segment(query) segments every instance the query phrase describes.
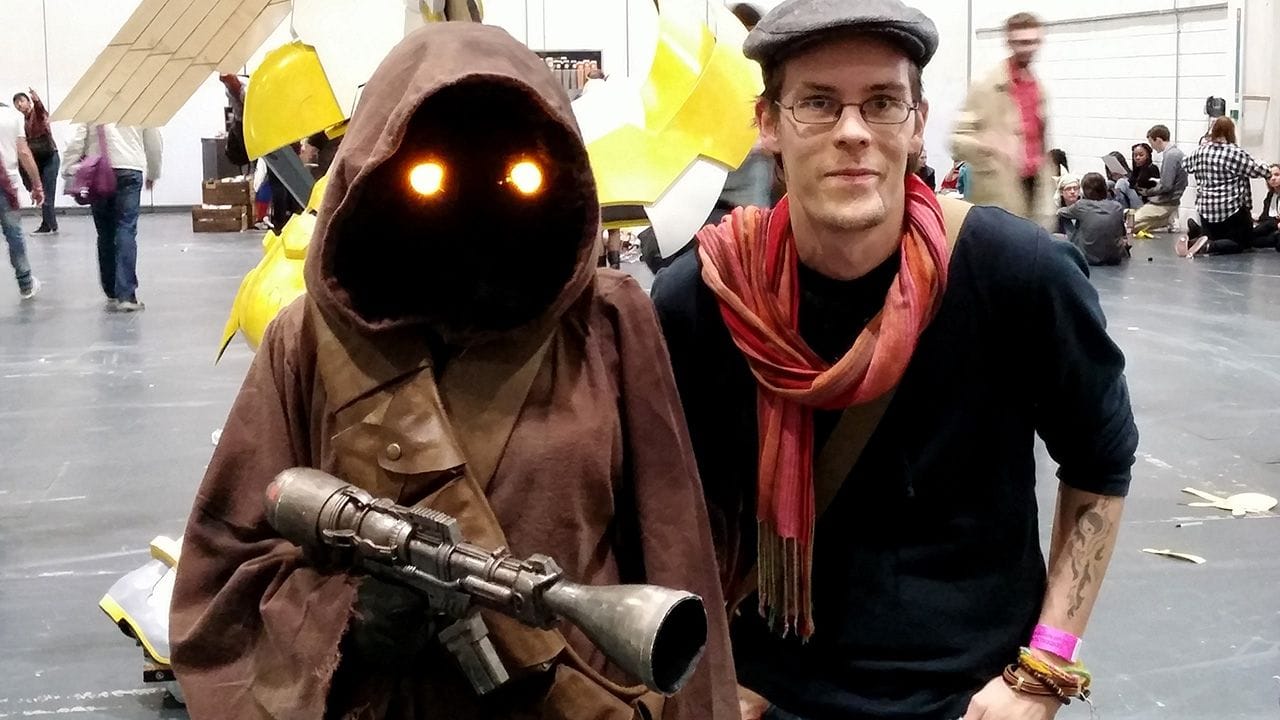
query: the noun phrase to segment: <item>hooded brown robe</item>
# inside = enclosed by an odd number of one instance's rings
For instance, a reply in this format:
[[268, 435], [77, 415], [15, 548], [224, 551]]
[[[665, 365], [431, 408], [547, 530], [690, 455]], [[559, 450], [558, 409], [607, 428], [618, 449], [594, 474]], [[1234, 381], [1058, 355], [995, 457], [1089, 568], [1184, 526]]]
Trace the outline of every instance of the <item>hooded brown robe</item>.
[[[306, 266], [308, 295], [284, 310], [268, 328], [225, 426], [189, 518], [171, 609], [172, 660], [193, 718], [632, 718], [632, 706], [599, 688], [629, 682], [573, 627], [560, 628], [586, 669], [560, 661], [554, 633], [530, 631], [485, 611], [491, 634], [518, 687], [481, 701], [438, 647], [399, 673], [377, 672], [343, 660], [340, 643], [356, 608], [359, 575], [317, 569], [269, 526], [264, 515], [263, 489], [278, 472], [293, 466], [314, 466], [405, 505], [421, 502], [458, 516], [469, 541], [491, 546], [506, 543], [517, 557], [544, 552], [562, 565], [568, 578], [583, 583], [649, 582], [701, 594], [708, 609], [710, 639], [698, 670], [661, 711], [665, 718], [737, 718], [728, 633], [707, 516], [667, 354], [651, 304], [639, 286], [625, 274], [593, 268], [599, 215], [587, 160], [566, 95], [539, 58], [496, 27], [450, 23], [417, 30], [393, 50], [367, 85], [332, 170]], [[577, 243], [577, 270], [541, 319], [508, 333], [458, 339], [466, 350], [438, 370], [423, 339], [428, 321], [410, 316], [370, 319], [362, 315], [333, 267], [337, 247], [381, 252], [378, 241], [341, 222], [361, 202], [363, 180], [401, 147], [411, 115], [432, 94], [461, 80], [480, 78], [524, 91], [573, 137], [573, 176], [589, 201]], [[539, 347], [546, 348], [522, 406], [498, 418], [492, 399]], [[513, 426], [491, 459], [468, 457], [468, 445], [503, 424]]]

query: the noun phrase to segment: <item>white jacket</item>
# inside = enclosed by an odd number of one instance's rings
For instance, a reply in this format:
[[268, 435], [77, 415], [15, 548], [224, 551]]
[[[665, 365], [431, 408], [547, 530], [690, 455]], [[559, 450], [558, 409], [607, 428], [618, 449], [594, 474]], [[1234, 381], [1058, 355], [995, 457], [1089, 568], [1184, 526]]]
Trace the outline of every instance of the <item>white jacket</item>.
[[[159, 180], [163, 146], [161, 135], [157, 129], [106, 124], [102, 126], [105, 133], [109, 160], [113, 168], [144, 171], [146, 180]], [[100, 153], [97, 126], [80, 124], [75, 127], [75, 134], [63, 152], [63, 176], [73, 178], [82, 158]]]

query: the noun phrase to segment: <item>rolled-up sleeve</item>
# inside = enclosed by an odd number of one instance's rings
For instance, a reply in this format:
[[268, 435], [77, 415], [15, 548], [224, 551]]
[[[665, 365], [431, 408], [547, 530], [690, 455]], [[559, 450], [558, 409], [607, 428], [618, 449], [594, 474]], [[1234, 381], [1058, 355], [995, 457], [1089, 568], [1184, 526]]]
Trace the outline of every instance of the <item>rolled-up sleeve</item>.
[[1059, 468], [1058, 478], [1069, 487], [1103, 495], [1124, 496], [1128, 491], [1138, 438], [1125, 376], [1123, 353], [1107, 333], [1106, 322], [1096, 290], [1089, 281], [1086, 261], [1071, 244], [1041, 237], [1036, 260], [1037, 305], [1035, 309], [1036, 340], [1033, 375], [1037, 380], [1036, 427]]

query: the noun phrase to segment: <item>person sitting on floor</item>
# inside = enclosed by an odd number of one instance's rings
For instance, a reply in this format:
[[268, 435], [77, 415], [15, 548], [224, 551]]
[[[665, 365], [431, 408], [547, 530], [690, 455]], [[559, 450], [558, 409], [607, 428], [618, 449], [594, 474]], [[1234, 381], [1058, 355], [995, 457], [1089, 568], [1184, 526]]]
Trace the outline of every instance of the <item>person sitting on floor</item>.
[[1111, 194], [1112, 199], [1126, 208], [1135, 208], [1140, 206], [1144, 200], [1130, 186], [1128, 178], [1132, 173], [1128, 159], [1120, 151], [1112, 151], [1103, 157], [1104, 165], [1107, 169], [1107, 181]]
[[1280, 164], [1271, 164], [1270, 173], [1266, 181], [1268, 190], [1262, 209], [1253, 229], [1254, 247], [1275, 247], [1280, 252]]
[[1059, 219], [1074, 221], [1075, 229], [1067, 237], [1084, 255], [1089, 265], [1116, 265], [1129, 254], [1124, 221], [1124, 209], [1121, 204], [1109, 198], [1106, 181], [1102, 175], [1097, 173], [1087, 173], [1079, 183], [1083, 198], [1058, 210]]
[[1251, 209], [1252, 198], [1250, 178], [1269, 178], [1272, 170], [1237, 145], [1235, 123], [1231, 118], [1223, 116], [1214, 120], [1210, 133], [1210, 142], [1201, 146], [1184, 160], [1184, 169], [1198, 180], [1196, 207], [1204, 223], [1203, 229], [1195, 220], [1188, 220], [1188, 234], [1178, 240], [1175, 249], [1180, 256], [1193, 257], [1198, 254], [1235, 254], [1256, 246], [1257, 241], [1266, 242], [1270, 237], [1255, 238]]
[[1159, 184], [1153, 189], [1138, 192], [1147, 202], [1135, 211], [1134, 230], [1135, 237], [1147, 239], [1154, 237], [1152, 233], [1162, 228], [1176, 224], [1182, 197], [1188, 185], [1188, 174], [1183, 165], [1184, 154], [1171, 140], [1171, 134], [1167, 126], [1157, 124], [1147, 132], [1147, 139], [1152, 148], [1163, 155]]
[[1056, 202], [1055, 206], [1059, 211], [1055, 228], [1055, 233], [1069, 238], [1075, 232], [1075, 222], [1061, 214], [1061, 210], [1069, 207], [1077, 202], [1080, 197], [1080, 179], [1068, 172], [1059, 176], [1057, 193], [1055, 198]]
[[1131, 147], [1132, 170], [1128, 178], [1130, 187], [1138, 193], [1149, 192], [1160, 185], [1161, 169], [1154, 161], [1154, 152], [1152, 146], [1145, 142], [1139, 142]]

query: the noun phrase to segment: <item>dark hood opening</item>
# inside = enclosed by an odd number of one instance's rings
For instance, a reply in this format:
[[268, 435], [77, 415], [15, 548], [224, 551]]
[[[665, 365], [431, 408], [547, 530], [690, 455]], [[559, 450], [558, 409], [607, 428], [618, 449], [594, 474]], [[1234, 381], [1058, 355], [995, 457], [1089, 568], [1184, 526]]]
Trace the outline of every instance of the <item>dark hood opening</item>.
[[[561, 315], [591, 286], [599, 231], [599, 208], [589, 162], [567, 95], [541, 58], [499, 28], [472, 23], [435, 23], [410, 34], [388, 54], [365, 86], [333, 165], [305, 267], [308, 296], [328, 318], [364, 335], [407, 330], [424, 331], [452, 345], [470, 345], [537, 328]], [[427, 196], [413, 189], [409, 174], [422, 163], [435, 163], [445, 174], [438, 193]], [[537, 193], [520, 193], [509, 177], [513, 162], [532, 162], [543, 174]]]
[[[547, 113], [530, 92], [511, 83], [472, 78], [444, 88], [427, 98], [410, 118], [399, 150], [368, 175], [338, 230], [344, 240], [334, 249], [334, 278], [348, 293], [353, 310], [371, 323], [418, 316], [452, 334], [507, 330], [524, 325], [546, 312], [575, 273], [584, 226], [594, 222], [596, 212], [588, 169], [579, 160], [581, 144], [573, 133]], [[424, 196], [409, 181], [414, 169], [425, 164], [443, 173], [438, 192]], [[543, 179], [537, 191], [526, 195], [510, 177], [513, 167], [521, 163], [539, 168]]]

